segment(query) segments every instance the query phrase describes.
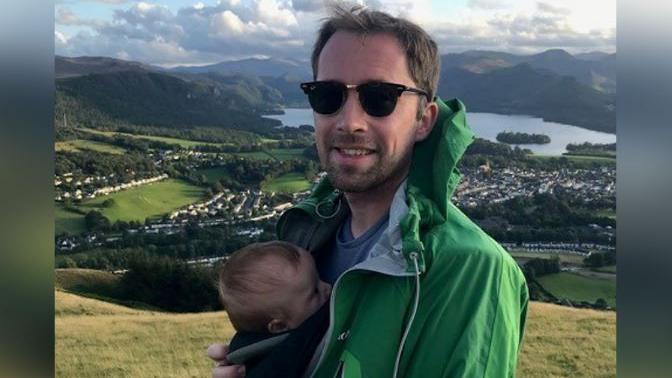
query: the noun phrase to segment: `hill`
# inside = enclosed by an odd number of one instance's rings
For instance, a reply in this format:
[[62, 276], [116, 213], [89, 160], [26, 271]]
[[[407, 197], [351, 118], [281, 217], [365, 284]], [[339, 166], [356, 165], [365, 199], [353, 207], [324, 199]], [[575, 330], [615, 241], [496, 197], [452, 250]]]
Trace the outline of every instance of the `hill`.
[[461, 68], [474, 73], [487, 73], [498, 69], [511, 67], [525, 62], [535, 69], [548, 71], [560, 76], [568, 76], [573, 77], [582, 84], [605, 93], [616, 93], [616, 83], [615, 54], [609, 54], [600, 52], [572, 55], [561, 49], [551, 49], [540, 53], [529, 55], [517, 55], [503, 52], [474, 50], [461, 53], [446, 54], [441, 57], [443, 67], [454, 67]]
[[109, 73], [95, 73], [87, 75], [60, 79], [56, 81], [56, 127], [62, 126], [63, 114], [67, 115], [70, 125], [97, 128], [114, 124], [129, 124], [184, 128], [196, 126], [205, 126], [254, 130], [263, 130], [278, 125], [277, 121], [263, 118], [259, 115], [277, 108], [277, 101], [273, 102], [271, 97], [263, 95], [273, 92], [262, 83], [255, 83], [241, 78], [217, 81], [194, 78], [189, 81], [164, 73], [129, 70]]
[[226, 61], [210, 65], [196, 66], [178, 66], [169, 71], [174, 72], [201, 73], [210, 72], [214, 72], [227, 75], [234, 74], [239, 74], [252, 75], [262, 77], [279, 77], [287, 75], [297, 76], [302, 79], [308, 80], [312, 74], [308, 63], [285, 59], [278, 59], [272, 58], [266, 59], [250, 58], [248, 59], [230, 61]]
[[97, 73], [98, 74], [126, 71], [145, 72], [160, 70], [158, 67], [147, 65], [139, 62], [129, 61], [107, 57], [96, 57], [92, 56], [74, 57], [69, 57], [55, 56], [55, 75], [57, 79], [69, 77], [74, 77]]
[[[249, 59], [196, 67], [179, 67], [169, 70], [111, 58], [89, 57], [70, 58], [56, 57], [57, 88], [56, 115], [57, 126], [62, 122], [63, 114], [80, 126], [97, 128], [102, 123], [126, 122], [132, 124], [177, 127], [212, 126], [253, 130], [268, 129], [274, 121], [260, 118], [259, 114], [279, 112], [280, 107], [309, 107], [298, 83], [311, 79], [310, 63], [290, 60], [266, 59]], [[576, 57], [563, 50], [555, 49], [532, 55], [519, 55], [489, 51], [471, 51], [441, 56], [442, 70], [438, 93], [443, 98], [462, 98], [470, 111], [532, 115], [593, 130], [615, 133], [615, 54], [593, 53]]]
[[491, 112], [503, 114], [525, 114], [541, 117], [546, 120], [584, 127], [592, 130], [615, 133], [615, 96], [601, 92], [582, 84], [570, 76], [561, 76], [548, 71], [536, 70], [527, 62], [483, 73], [475, 73], [460, 67], [447, 67], [443, 68], [439, 84], [438, 94], [443, 98], [459, 97], [467, 106], [468, 110], [479, 112]]
[[[212, 343], [229, 341], [233, 331], [224, 312], [192, 314], [174, 314], [136, 310], [74, 295], [56, 290], [56, 375], [85, 377], [116, 376], [150, 377], [158, 375], [176, 377], [198, 377], [209, 376], [213, 364], [204, 356], [207, 346]], [[518, 377], [572, 377], [576, 376], [605, 377], [615, 376], [616, 358], [615, 313], [575, 309], [545, 303], [531, 302], [528, 315], [527, 328], [520, 358]]]

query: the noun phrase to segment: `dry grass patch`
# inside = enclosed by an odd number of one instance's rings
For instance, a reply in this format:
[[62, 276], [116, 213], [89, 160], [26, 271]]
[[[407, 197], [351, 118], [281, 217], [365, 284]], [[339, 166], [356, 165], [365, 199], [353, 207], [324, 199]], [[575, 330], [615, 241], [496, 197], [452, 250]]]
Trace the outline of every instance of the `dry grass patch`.
[[[56, 291], [56, 376], [62, 377], [206, 377], [211, 375], [212, 364], [204, 353], [209, 344], [229, 341], [233, 331], [225, 313], [175, 314], [137, 310]], [[530, 305], [526, 333], [519, 362], [518, 377], [614, 377], [616, 369], [615, 313], [571, 308], [532, 301]]]
[[518, 371], [518, 377], [616, 377], [616, 312], [611, 312], [572, 308], [539, 302], [530, 302], [525, 337], [522, 348]]
[[229, 340], [233, 331], [224, 312], [193, 314], [174, 314], [136, 310], [56, 291], [56, 377], [205, 377], [211, 374], [212, 364], [204, 353], [209, 344]]

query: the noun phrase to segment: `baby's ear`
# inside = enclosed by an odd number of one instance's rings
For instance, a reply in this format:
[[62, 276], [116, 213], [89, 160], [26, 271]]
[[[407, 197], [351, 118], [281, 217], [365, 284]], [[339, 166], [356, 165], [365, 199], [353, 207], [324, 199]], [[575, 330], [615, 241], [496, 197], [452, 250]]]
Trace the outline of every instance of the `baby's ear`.
[[280, 333], [289, 330], [289, 328], [287, 324], [282, 320], [278, 319], [272, 319], [267, 325], [267, 330], [271, 333], [275, 334], [276, 333]]

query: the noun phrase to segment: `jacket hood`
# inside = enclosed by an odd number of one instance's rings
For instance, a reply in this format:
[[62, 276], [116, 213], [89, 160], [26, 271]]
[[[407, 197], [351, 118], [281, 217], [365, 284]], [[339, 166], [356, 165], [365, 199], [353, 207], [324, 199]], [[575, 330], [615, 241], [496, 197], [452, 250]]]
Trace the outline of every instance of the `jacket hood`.
[[418, 192], [432, 201], [441, 215], [445, 219], [451, 198], [461, 178], [457, 165], [467, 148], [474, 141], [474, 134], [465, 121], [466, 109], [462, 102], [456, 99], [449, 100], [445, 102], [437, 98], [436, 102], [439, 107], [439, 115], [432, 131], [426, 139], [416, 144], [410, 173], [408, 178], [409, 190]]

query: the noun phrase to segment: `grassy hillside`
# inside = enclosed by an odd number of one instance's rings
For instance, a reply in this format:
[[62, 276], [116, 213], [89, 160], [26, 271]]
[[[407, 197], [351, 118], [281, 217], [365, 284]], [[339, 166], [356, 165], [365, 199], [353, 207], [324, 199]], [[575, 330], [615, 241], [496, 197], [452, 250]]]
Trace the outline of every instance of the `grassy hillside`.
[[604, 298], [611, 307], [616, 307], [616, 276], [608, 274], [602, 275], [586, 276], [568, 272], [559, 272], [561, 273], [546, 275], [538, 278], [538, 280], [544, 288], [557, 297], [562, 298], [567, 298], [576, 301], [586, 301], [592, 303], [599, 298]]
[[572, 308], [539, 302], [531, 302], [529, 310], [525, 336], [520, 359], [518, 377], [611, 377], [616, 377], [616, 313]]
[[310, 189], [311, 183], [300, 173], [287, 173], [271, 180], [265, 181], [262, 184], [262, 190], [266, 192], [281, 192], [292, 193]]
[[[212, 364], [204, 354], [209, 343], [229, 341], [233, 331], [224, 312], [193, 314], [172, 314], [137, 310], [77, 296], [56, 290], [56, 377], [98, 377], [102, 376], [125, 377], [205, 377], [210, 375]], [[529, 311], [526, 333], [519, 364], [519, 377], [615, 377], [615, 353], [616, 348], [615, 313], [575, 309], [532, 301]]]
[[74, 140], [64, 141], [55, 143], [55, 151], [64, 151], [77, 152], [85, 150], [90, 150], [107, 153], [118, 154], [123, 154], [128, 152], [123, 148], [105, 143], [90, 140], [80, 139], [76, 139]]
[[78, 269], [56, 269], [54, 286], [58, 289], [71, 292], [93, 294], [103, 296], [114, 296], [118, 289], [121, 276], [105, 271], [90, 269]]
[[56, 332], [56, 376], [61, 377], [204, 377], [209, 376], [212, 365], [204, 355], [208, 344], [231, 338], [232, 331], [225, 313], [183, 314], [171, 314], [136, 310], [57, 291], [56, 296], [55, 324]]
[[[145, 185], [89, 200], [83, 201], [79, 207], [86, 212], [93, 210], [99, 211], [112, 222], [119, 220], [129, 221], [134, 220], [143, 221], [147, 217], [157, 216], [189, 204], [201, 200], [205, 191], [201, 188], [176, 179], [170, 179]], [[114, 199], [114, 204], [109, 207], [105, 207], [101, 204], [108, 199]]]
[[55, 216], [55, 234], [59, 234], [65, 232], [72, 234], [78, 234], [82, 232], [86, 231], [86, 227], [83, 215], [78, 213], [72, 212], [65, 209], [60, 205], [57, 204], [55, 207], [54, 218]]

